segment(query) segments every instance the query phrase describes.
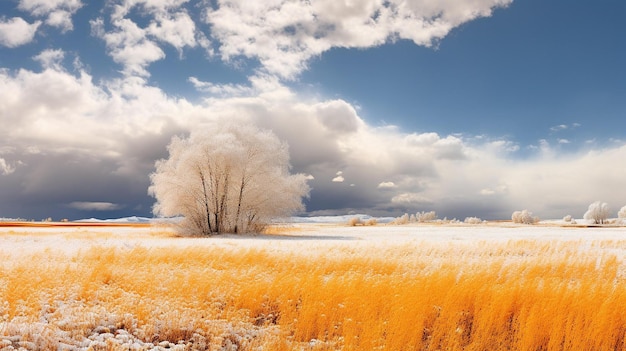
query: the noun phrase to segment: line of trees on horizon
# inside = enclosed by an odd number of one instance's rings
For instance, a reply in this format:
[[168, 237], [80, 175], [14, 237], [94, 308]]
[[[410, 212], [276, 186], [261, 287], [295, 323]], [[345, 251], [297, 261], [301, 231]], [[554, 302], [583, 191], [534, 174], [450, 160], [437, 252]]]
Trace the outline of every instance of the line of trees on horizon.
[[[401, 225], [411, 223], [439, 222], [444, 223], [454, 223], [477, 224], [487, 222], [477, 217], [467, 217], [462, 222], [456, 219], [448, 220], [447, 218], [439, 219], [434, 211], [422, 211], [415, 214], [405, 214], [394, 219], [390, 224]], [[593, 224], [607, 224], [611, 223], [610, 218], [611, 213], [609, 205], [605, 202], [600, 201], [596, 201], [589, 205], [587, 211], [583, 214], [583, 219], [587, 221], [593, 222]], [[540, 222], [540, 218], [526, 209], [522, 210], [517, 210], [512, 213], [511, 222], [518, 224], [535, 224]], [[617, 213], [618, 223], [622, 223], [626, 224], [626, 206], [623, 206]], [[577, 224], [576, 220], [570, 215], [566, 215], [562, 221], [572, 224]]]

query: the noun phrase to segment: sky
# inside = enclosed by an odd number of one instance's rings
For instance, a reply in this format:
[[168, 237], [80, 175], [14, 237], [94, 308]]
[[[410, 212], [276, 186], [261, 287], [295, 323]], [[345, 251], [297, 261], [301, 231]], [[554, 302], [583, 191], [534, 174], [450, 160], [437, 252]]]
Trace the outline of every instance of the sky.
[[581, 217], [590, 203], [599, 200], [609, 203], [613, 217], [626, 202], [626, 4], [621, 0], [388, 0], [274, 0], [260, 1], [226, 0], [197, 1], [179, 0], [3, 0], [0, 6], [0, 217], [32, 219], [114, 218], [128, 216], [152, 216], [153, 199], [147, 192], [156, 160], [167, 157], [167, 146], [174, 135], [182, 136], [226, 120], [267, 128], [289, 144], [292, 172], [310, 175], [311, 197], [305, 201], [308, 215], [361, 214], [388, 216], [435, 210], [440, 218], [508, 219], [515, 210], [527, 209], [541, 218]]

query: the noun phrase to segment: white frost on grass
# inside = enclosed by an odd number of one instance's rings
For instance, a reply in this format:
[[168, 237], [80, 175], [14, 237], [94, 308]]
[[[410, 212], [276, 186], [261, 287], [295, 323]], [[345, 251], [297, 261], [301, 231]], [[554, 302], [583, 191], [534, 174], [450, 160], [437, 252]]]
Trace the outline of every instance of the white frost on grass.
[[[0, 228], [0, 267], [19, 263], [30, 255], [44, 254], [61, 262], [94, 247], [128, 249], [139, 247], [150, 248], [168, 248], [175, 252], [176, 248], [203, 247], [210, 248], [221, 247], [231, 250], [256, 248], [279, 254], [296, 254], [305, 256], [331, 258], [346, 254], [346, 248], [366, 254], [381, 252], [395, 247], [418, 248], [422, 245], [433, 247], [455, 247], [467, 265], [480, 264], [485, 257], [474, 254], [491, 245], [518, 241], [565, 242], [575, 242], [582, 253], [601, 256], [607, 249], [595, 244], [599, 241], [623, 241], [626, 237], [626, 228], [618, 227], [586, 228], [545, 223], [533, 226], [502, 224], [461, 225], [417, 224], [398, 226], [383, 225], [368, 227], [350, 227], [344, 224], [321, 224], [289, 223], [281, 226], [275, 235], [223, 235], [207, 238], [174, 237], [170, 228], [163, 226], [143, 227], [8, 227]], [[109, 348], [135, 350], [188, 350], [191, 344], [200, 345], [207, 342], [201, 334], [195, 334], [182, 343], [159, 340], [153, 343], [142, 341], [140, 329], [128, 330], [137, 323], [132, 315], [117, 314], [103, 310], [84, 314], [80, 299], [68, 295], [66, 301], [58, 301], [52, 306], [44, 307], [39, 321], [34, 323], [16, 317], [9, 321], [2, 316], [7, 307], [0, 305], [0, 350], [35, 349], [84, 350]], [[224, 337], [242, 338], [267, 332], [273, 327], [239, 326], [223, 320], [210, 320], [209, 323], [216, 323], [215, 330], [227, 331]], [[626, 258], [626, 247], [614, 244], [610, 252], [622, 261]], [[514, 263], [523, 262], [524, 254], [507, 257]], [[431, 264], [435, 270], [442, 258], [433, 257]], [[84, 330], [82, 335], [72, 334], [66, 330]], [[67, 294], [72, 295], [72, 290], [68, 288]]]
[[330, 246], [367, 246], [417, 244], [424, 242], [448, 242], [463, 243], [486, 242], [505, 242], [515, 240], [572, 241], [626, 240], [626, 228], [617, 226], [591, 227], [562, 226], [557, 222], [545, 222], [540, 225], [530, 226], [512, 225], [508, 223], [483, 225], [428, 225], [420, 224], [396, 226], [387, 225], [350, 227], [345, 224], [289, 223], [284, 225], [285, 234], [233, 235], [219, 235], [208, 238], [190, 237], [175, 237], [172, 229], [166, 226], [143, 227], [45, 227], [41, 228], [23, 227], [10, 227], [0, 228], [0, 254], [8, 258], [29, 253], [35, 253], [48, 251], [68, 255], [96, 246], [103, 247], [134, 248], [138, 247], [153, 248], [167, 247], [172, 249], [203, 246], [212, 247], [217, 245], [232, 248], [261, 248], [273, 252], [308, 252], [312, 254], [324, 254], [314, 248], [324, 249]]

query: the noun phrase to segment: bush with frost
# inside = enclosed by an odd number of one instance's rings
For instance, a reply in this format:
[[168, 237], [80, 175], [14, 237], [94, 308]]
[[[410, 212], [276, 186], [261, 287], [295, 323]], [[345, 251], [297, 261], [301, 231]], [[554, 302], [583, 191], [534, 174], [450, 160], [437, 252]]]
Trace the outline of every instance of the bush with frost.
[[572, 220], [572, 216], [570, 215], [566, 215], [563, 219], [564, 222], [570, 223]]
[[361, 225], [363, 224], [360, 218], [358, 217], [353, 217], [349, 219], [348, 224], [350, 226], [354, 226]]
[[621, 208], [618, 213], [618, 218], [622, 219], [626, 219], [626, 206], [625, 206]]
[[589, 205], [588, 209], [585, 213], [583, 217], [586, 220], [590, 220], [594, 222], [594, 224], [605, 224], [609, 216], [610, 209], [607, 203], [599, 201], [597, 201]]
[[368, 219], [365, 223], [366, 226], [376, 226], [378, 224], [376, 219], [375, 218], [372, 218]]
[[410, 215], [407, 213], [401, 216], [394, 219], [390, 224], [401, 225], [411, 223], [417, 223], [432, 222], [437, 220], [437, 216], [435, 211], [431, 211], [427, 212], [423, 211], [424, 212], [419, 212]]
[[405, 214], [401, 216], [394, 219], [391, 223], [391, 224], [400, 225], [408, 224], [410, 220], [410, 216], [406, 213]]
[[421, 223], [426, 222], [433, 221], [437, 219], [437, 216], [435, 211], [431, 211], [427, 212], [423, 211], [424, 212], [417, 212], [415, 215], [416, 221]]
[[513, 223], [524, 224], [534, 224], [540, 221], [538, 217], [533, 217], [532, 212], [529, 211], [525, 209], [521, 211], [514, 211], [511, 218], [512, 218]]
[[483, 220], [477, 217], [466, 217], [464, 221], [464, 223], [469, 224], [480, 224], [484, 221]]

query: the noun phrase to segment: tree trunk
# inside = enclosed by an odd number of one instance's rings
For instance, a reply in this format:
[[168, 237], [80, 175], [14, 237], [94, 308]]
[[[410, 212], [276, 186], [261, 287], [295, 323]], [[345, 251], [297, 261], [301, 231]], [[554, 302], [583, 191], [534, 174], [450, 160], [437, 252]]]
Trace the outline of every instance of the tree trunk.
[[203, 199], [205, 210], [205, 215], [208, 231], [209, 232], [204, 234], [210, 234], [212, 233], [212, 229], [210, 217], [209, 200], [208, 194], [207, 193], [206, 180], [204, 174], [201, 169], [202, 168], [198, 167], [199, 172], [203, 190]]
[[244, 170], [244, 172], [241, 179], [241, 184], [240, 184], [238, 200], [237, 209], [235, 219], [235, 223], [234, 232], [237, 233], [239, 228], [238, 226], [241, 212], [242, 203], [244, 190], [246, 182], [245, 181], [246, 176]]
[[225, 171], [224, 176], [224, 185], [220, 200], [220, 227], [223, 231], [224, 229], [224, 220], [226, 219], [227, 213], [227, 202], [228, 194], [229, 174], [230, 170], [228, 167]]

